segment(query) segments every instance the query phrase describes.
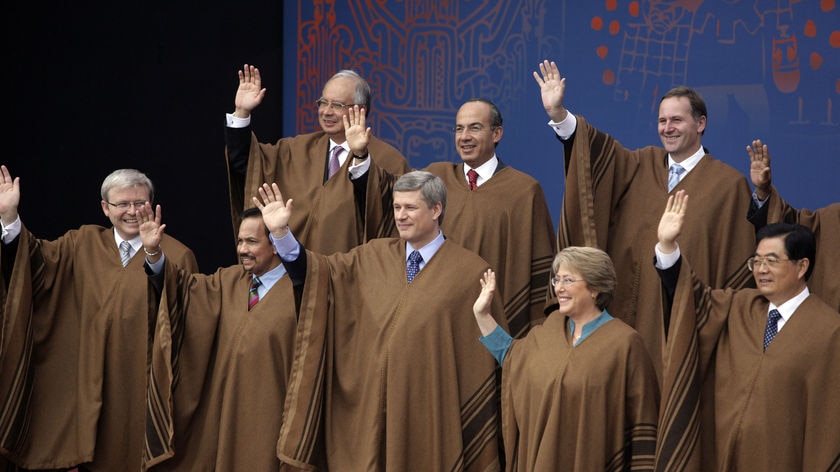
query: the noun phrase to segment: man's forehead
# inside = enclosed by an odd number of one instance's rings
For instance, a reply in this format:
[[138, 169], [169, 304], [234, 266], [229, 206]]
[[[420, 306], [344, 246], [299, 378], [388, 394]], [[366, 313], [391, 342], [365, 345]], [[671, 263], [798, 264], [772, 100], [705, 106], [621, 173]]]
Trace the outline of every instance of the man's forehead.
[[415, 202], [422, 199], [422, 194], [420, 190], [402, 191], [394, 191], [393, 194], [395, 202]]
[[132, 185], [117, 187], [113, 187], [108, 191], [109, 195], [119, 193], [124, 194], [128, 193], [146, 195], [144, 196], [148, 197], [149, 191], [147, 187], [143, 185], [135, 184], [137, 185]]

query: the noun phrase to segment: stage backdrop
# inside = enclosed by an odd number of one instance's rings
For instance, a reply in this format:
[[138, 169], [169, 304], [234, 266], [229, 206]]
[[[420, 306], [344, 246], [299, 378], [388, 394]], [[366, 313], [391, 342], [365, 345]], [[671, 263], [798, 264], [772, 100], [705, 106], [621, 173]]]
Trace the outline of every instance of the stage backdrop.
[[683, 84], [700, 90], [708, 105], [708, 123], [703, 142], [710, 152], [748, 175], [749, 162], [745, 147], [756, 137], [770, 145], [774, 182], [787, 200], [797, 207], [817, 208], [840, 199], [837, 182], [840, 165], [840, 9], [835, 0], [604, 1], [498, 0], [446, 1], [298, 0], [285, 2], [283, 33], [283, 135], [313, 131], [318, 128], [314, 103], [328, 77], [341, 68], [357, 69], [370, 83], [374, 95], [369, 121], [375, 134], [399, 148], [417, 169], [437, 160], [459, 161], [451, 131], [458, 106], [469, 98], [480, 97], [494, 101], [503, 113], [505, 134], [496, 152], [505, 162], [536, 177], [543, 185], [556, 223], [563, 191], [562, 146], [548, 126], [533, 73], [543, 59], [555, 60], [567, 81], [565, 105], [630, 148], [659, 144], [657, 122], [659, 97], [673, 87]]

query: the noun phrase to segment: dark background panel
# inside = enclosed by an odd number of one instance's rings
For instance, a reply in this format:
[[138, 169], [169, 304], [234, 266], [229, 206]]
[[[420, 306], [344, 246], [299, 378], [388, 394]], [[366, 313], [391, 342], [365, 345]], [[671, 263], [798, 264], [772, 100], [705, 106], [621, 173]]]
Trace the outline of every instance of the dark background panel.
[[[109, 224], [100, 208], [99, 188], [104, 177], [117, 168], [138, 168], [153, 180], [168, 232], [195, 250], [202, 272], [213, 272], [218, 266], [236, 263], [228, 206], [223, 137], [224, 113], [232, 111], [238, 71], [243, 62], [260, 63], [278, 78], [282, 60], [282, 4], [278, 1], [172, 4], [168, 2], [105, 3], [97, 4], [15, 2], [5, 20], [11, 53], [7, 71], [12, 77], [7, 121], [12, 122], [9, 138], [14, 144], [3, 161], [21, 181], [21, 218], [37, 236], [50, 239], [82, 224]], [[268, 95], [263, 112], [254, 128], [262, 135], [279, 137], [281, 93]]]

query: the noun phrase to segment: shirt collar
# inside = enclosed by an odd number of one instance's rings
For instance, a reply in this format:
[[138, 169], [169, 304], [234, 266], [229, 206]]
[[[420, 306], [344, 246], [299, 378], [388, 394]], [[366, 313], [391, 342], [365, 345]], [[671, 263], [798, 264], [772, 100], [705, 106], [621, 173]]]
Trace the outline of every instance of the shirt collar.
[[[442, 231], [439, 230], [437, 237], [421, 248], [417, 249], [420, 253], [423, 259], [422, 265], [429, 261], [437, 252], [445, 241]], [[406, 262], [408, 257], [415, 248], [412, 247], [410, 243], [406, 242]]]
[[[604, 324], [614, 318], [605, 310], [603, 310], [597, 317], [583, 325], [580, 338], [575, 343], [573, 340], [573, 345], [577, 345], [585, 339], [597, 329]], [[570, 334], [573, 335], [575, 330], [575, 325], [573, 320], [569, 317], [569, 324]]]
[[465, 163], [463, 167], [464, 177], [466, 181], [468, 181], [467, 172], [471, 169], [475, 170], [478, 174], [477, 185], [481, 185], [493, 176], [498, 166], [498, 159], [494, 152], [494, 155], [486, 162], [476, 168], [472, 168]]
[[768, 308], [768, 314], [770, 310], [777, 309], [786, 323], [798, 308], [810, 294], [808, 287], [806, 286], [800, 293], [785, 302], [778, 307], [771, 303]]
[[[139, 250], [142, 245], [142, 241], [139, 235], [131, 240], [127, 240], [130, 244], [135, 254]], [[113, 228], [115, 241], [118, 248], [122, 242], [126, 240], [121, 237], [117, 231], [115, 227]]]
[[[705, 150], [702, 145], [694, 154], [683, 161], [679, 163], [685, 170], [685, 174], [688, 174], [699, 162], [705, 155]], [[668, 163], [669, 169], [671, 165], [676, 163], [673, 159], [669, 152], [668, 157]]]
[[279, 265], [274, 268], [259, 276], [258, 276], [262, 285], [265, 289], [267, 291], [280, 279], [285, 275], [287, 271], [281, 261]]

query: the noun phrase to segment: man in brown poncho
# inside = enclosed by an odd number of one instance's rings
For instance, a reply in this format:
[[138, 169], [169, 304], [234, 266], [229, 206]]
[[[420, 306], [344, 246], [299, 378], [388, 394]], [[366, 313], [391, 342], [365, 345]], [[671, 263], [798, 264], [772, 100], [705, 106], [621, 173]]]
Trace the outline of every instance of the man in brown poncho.
[[814, 263], [813, 272], [808, 281], [809, 290], [840, 312], [840, 245], [838, 241], [840, 233], [840, 203], [833, 203], [823, 208], [812, 210], [804, 209], [798, 210], [782, 199], [776, 188], [771, 183], [772, 179], [768, 147], [759, 140], [755, 140], [747, 149], [751, 162], [750, 174], [752, 182], [755, 187], [754, 196], [750, 210], [750, 220], [759, 229], [769, 223], [782, 222], [803, 225], [812, 231], [816, 240], [818, 258]]
[[[545, 299], [554, 251], [554, 226], [541, 185], [536, 179], [502, 162], [494, 150], [503, 136], [503, 120], [500, 110], [489, 100], [476, 98], [466, 101], [458, 110], [455, 121], [454, 134], [456, 149], [462, 159], [462, 163], [442, 162], [433, 163], [424, 169], [441, 178], [447, 189], [447, 219], [440, 225], [445, 235], [459, 245], [478, 254], [490, 264], [497, 274], [500, 294], [513, 337], [522, 337], [533, 324], [540, 324], [544, 318]], [[377, 181], [387, 181], [386, 177], [379, 176], [376, 164], [371, 162], [371, 178]]]
[[[329, 300], [329, 309], [311, 316], [302, 313], [298, 324], [296, 356], [292, 371], [278, 450], [285, 465], [294, 470], [312, 470], [319, 464], [327, 470], [400, 470], [494, 471], [501, 470], [497, 370], [493, 359], [478, 342], [479, 332], [470, 314], [472, 303], [478, 293], [476, 282], [489, 265], [479, 256], [444, 238], [439, 225], [444, 212], [446, 190], [441, 180], [428, 172], [416, 171], [402, 176], [394, 186], [394, 215], [401, 238], [376, 239], [345, 253], [323, 256], [303, 249], [287, 229], [292, 201], [283, 203], [278, 186], [266, 187], [260, 193], [267, 206], [259, 205], [281, 258], [292, 276], [304, 273], [307, 290], [316, 290], [319, 299]], [[502, 310], [497, 299], [493, 308]]]
[[[174, 385], [172, 413], [174, 432], [164, 451], [145, 465], [156, 471], [175, 470], [263, 471], [278, 470], [280, 464], [276, 453], [288, 377], [292, 362], [296, 323], [295, 294], [292, 282], [273, 247], [259, 209], [251, 208], [242, 214], [237, 243], [240, 264], [220, 269], [213, 275], [188, 274], [171, 262], [163, 253], [146, 257], [152, 284], [162, 297], [159, 313], [161, 324], [175, 327], [170, 348], [155, 353], [173, 369], [171, 378], [162, 378], [161, 384]], [[143, 245], [154, 254], [163, 232], [159, 211], [153, 216], [150, 208], [141, 212]], [[170, 372], [165, 369], [156, 369], [153, 375], [167, 377]]]
[[[274, 143], [260, 143], [250, 128], [251, 113], [262, 101], [265, 94], [258, 68], [246, 64], [239, 74], [239, 86], [235, 99], [235, 112], [228, 114], [225, 132], [232, 219], [236, 227], [241, 211], [252, 205], [251, 200], [264, 182], [276, 182], [287, 196], [300, 202], [289, 226], [306, 247], [323, 254], [346, 251], [372, 238], [395, 236], [395, 231], [390, 204], [391, 192], [382, 189], [384, 184], [357, 171], [356, 167], [369, 158], [393, 174], [401, 174], [410, 170], [407, 161], [395, 148], [371, 135], [371, 130], [361, 126], [356, 134], [345, 133], [348, 107], [359, 106], [364, 114], [370, 111], [370, 87], [362, 77], [350, 70], [339, 71], [325, 84], [320, 98], [316, 101], [321, 131], [283, 138]], [[361, 190], [369, 195], [369, 199], [356, 198], [355, 193]]]
[[608, 308], [612, 314], [635, 328], [644, 340], [658, 373], [662, 372], [661, 351], [664, 339], [658, 277], [650, 262], [649, 248], [656, 243], [656, 228], [666, 196], [679, 189], [689, 191], [699, 203], [697, 210], [685, 222], [684, 245], [698, 277], [713, 287], [742, 286], [750, 282], [749, 272], [741, 268], [754, 249], [754, 228], [746, 219], [750, 198], [749, 184], [739, 171], [708, 154], [701, 143], [707, 120], [705, 103], [696, 91], [682, 86], [670, 91], [659, 102], [659, 134], [663, 147], [650, 146], [636, 150], [625, 149], [611, 136], [593, 127], [583, 117], [570, 114], [563, 104], [566, 83], [554, 62], [544, 61], [534, 76], [541, 90], [543, 104], [551, 120], [549, 124], [564, 143], [566, 176], [564, 197], [558, 232], [558, 249], [570, 246], [590, 246], [606, 250], [614, 263], [619, 278], [614, 301]]
[[810, 292], [807, 282], [815, 265], [816, 244], [812, 233], [805, 226], [780, 223], [768, 225], [756, 234], [757, 246], [747, 265], [753, 272], [757, 289], [711, 289], [693, 274], [688, 257], [681, 257], [676, 240], [684, 229], [687, 198], [681, 190], [669, 199], [659, 226], [659, 240], [655, 253], [663, 288], [663, 303], [670, 305], [664, 383], [666, 395], [661, 408], [660, 425], [667, 442], [660, 445], [657, 470], [714, 471], [776, 470], [781, 471], [835, 471], [840, 465], [840, 404], [836, 400], [840, 379], [840, 313]]
[[[80, 470], [99, 471], [140, 470], [146, 430], [147, 406], [159, 402], [158, 393], [147, 389], [148, 354], [155, 326], [155, 306], [149, 302], [142, 256], [134, 257], [141, 248], [137, 209], [154, 199], [152, 184], [144, 174], [132, 169], [120, 169], [107, 176], [101, 187], [101, 209], [114, 227], [85, 225], [50, 241], [35, 238], [18, 219], [19, 178], [12, 179], [4, 165], [0, 187], [0, 217], [3, 227], [2, 269], [4, 274], [2, 324], [0, 347], [0, 451], [4, 459], [26, 469], [52, 469], [79, 466]], [[190, 273], [198, 270], [193, 252], [173, 238], [165, 236], [160, 243], [172, 261]]]

